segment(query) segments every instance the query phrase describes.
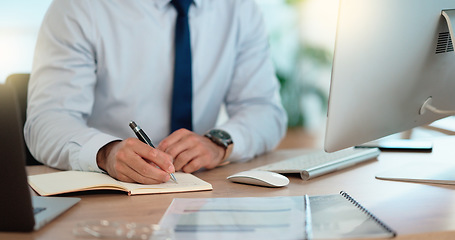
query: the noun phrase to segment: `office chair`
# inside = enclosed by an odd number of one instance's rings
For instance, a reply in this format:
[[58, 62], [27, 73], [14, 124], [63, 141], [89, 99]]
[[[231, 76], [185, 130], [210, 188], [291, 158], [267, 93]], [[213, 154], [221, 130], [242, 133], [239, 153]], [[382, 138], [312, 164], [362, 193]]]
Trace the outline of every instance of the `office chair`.
[[[19, 109], [20, 116], [19, 117], [20, 121], [20, 125], [23, 129], [26, 119], [27, 97], [28, 82], [31, 74], [13, 74], [8, 76], [5, 83], [5, 86], [2, 86], [2, 88], [8, 88], [9, 90], [14, 92], [14, 97], [16, 101], [14, 102], [9, 103], [15, 105], [20, 108]], [[26, 165], [41, 165], [41, 163], [36, 160], [31, 154], [27, 146], [26, 149]], [[0, 141], [4, 141], [3, 139]], [[24, 143], [25, 146], [25, 140]], [[22, 138], [23, 140], [23, 135]]]

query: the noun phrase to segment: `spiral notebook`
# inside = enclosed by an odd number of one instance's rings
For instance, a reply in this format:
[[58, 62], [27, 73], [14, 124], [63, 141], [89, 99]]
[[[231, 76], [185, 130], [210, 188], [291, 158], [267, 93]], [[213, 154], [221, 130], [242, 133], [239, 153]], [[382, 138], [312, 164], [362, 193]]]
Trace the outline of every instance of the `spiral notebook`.
[[215, 239], [219, 240], [244, 239], [343, 239], [366, 238], [393, 238], [397, 233], [345, 192], [339, 194], [311, 196], [267, 197], [219, 198], [175, 198], [160, 221], [161, 226], [175, 229], [175, 239]]

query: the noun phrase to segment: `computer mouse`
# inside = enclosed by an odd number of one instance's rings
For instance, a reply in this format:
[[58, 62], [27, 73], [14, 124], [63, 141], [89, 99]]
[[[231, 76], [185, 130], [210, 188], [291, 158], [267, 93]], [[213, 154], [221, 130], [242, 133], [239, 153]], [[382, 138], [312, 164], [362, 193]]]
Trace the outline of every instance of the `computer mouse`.
[[274, 172], [257, 170], [249, 170], [247, 171], [240, 172], [227, 177], [227, 179], [233, 182], [240, 183], [255, 185], [267, 187], [281, 187], [285, 186], [289, 184], [289, 179], [283, 175]]

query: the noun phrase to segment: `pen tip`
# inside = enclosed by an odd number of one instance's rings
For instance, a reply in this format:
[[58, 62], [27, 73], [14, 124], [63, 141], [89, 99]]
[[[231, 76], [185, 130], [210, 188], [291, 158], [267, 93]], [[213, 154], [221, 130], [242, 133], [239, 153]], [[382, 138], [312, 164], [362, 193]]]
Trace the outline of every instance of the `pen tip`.
[[176, 183], [178, 183], [176, 178], [175, 178], [174, 174], [171, 173], [170, 176], [172, 180]]

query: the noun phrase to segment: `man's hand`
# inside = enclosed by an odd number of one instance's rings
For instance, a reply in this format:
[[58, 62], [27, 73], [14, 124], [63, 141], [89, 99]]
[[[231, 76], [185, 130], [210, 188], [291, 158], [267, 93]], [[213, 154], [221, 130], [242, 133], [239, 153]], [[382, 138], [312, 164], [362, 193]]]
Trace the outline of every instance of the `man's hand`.
[[135, 138], [129, 138], [122, 141], [115, 141], [107, 144], [100, 149], [97, 154], [97, 163], [100, 168], [108, 172], [109, 175], [121, 181], [128, 182], [134, 182], [146, 184], [153, 184], [165, 182], [170, 179], [169, 173], [175, 172], [175, 169], [172, 163], [172, 156], [150, 146]]
[[178, 129], [162, 141], [157, 148], [158, 149], [169, 154], [174, 160], [174, 166], [176, 171], [181, 170], [188, 173], [194, 172], [202, 168], [211, 169], [217, 167], [224, 157], [225, 152], [224, 148], [214, 143], [209, 139], [207, 137], [201, 136], [193, 132], [186, 129]]

